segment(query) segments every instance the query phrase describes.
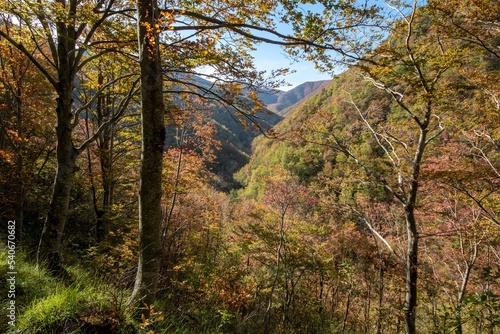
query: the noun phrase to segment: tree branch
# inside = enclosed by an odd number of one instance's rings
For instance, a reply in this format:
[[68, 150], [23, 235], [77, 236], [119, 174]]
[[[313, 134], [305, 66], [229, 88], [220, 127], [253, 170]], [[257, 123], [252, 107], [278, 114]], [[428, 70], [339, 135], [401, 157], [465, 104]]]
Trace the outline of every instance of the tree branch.
[[100, 87], [99, 88], [93, 95], [89, 101], [82, 106], [76, 110], [75, 110], [73, 118], [72, 127], [73, 128], [77, 125], [79, 117], [80, 114], [86, 109], [91, 106], [93, 102], [97, 99], [104, 90], [119, 81], [126, 78], [134, 76], [136, 74], [127, 74], [110, 81]]
[[122, 99], [118, 107], [118, 111], [115, 115], [105, 122], [102, 123], [95, 133], [81, 144], [76, 150], [78, 154], [85, 150], [87, 146], [97, 139], [101, 132], [111, 124], [117, 121], [122, 117], [126, 110], [132, 98], [139, 90], [135, 88], [141, 79], [137, 78], [133, 83], [126, 97]]
[[57, 83], [53, 77], [50, 74], [36, 59], [24, 46], [22, 43], [19, 43], [6, 34], [3, 30], [0, 30], [0, 36], [5, 38], [9, 43], [15, 47], [29, 59], [40, 71], [54, 88], [57, 92], [58, 87]]

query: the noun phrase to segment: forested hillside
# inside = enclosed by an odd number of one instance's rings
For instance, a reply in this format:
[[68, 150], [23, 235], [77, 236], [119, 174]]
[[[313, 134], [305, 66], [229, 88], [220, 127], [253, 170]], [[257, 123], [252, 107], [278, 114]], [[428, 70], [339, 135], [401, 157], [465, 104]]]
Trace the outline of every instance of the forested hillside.
[[224, 191], [228, 191], [241, 186], [238, 182], [233, 179], [233, 175], [245, 165], [248, 163], [251, 152], [252, 142], [257, 136], [270, 130], [275, 125], [283, 119], [283, 117], [296, 108], [305, 100], [321, 87], [325, 85], [328, 81], [317, 81], [315, 82], [306, 82], [286, 92], [280, 91], [274, 92], [263, 92], [258, 94], [259, 99], [263, 102], [265, 106], [263, 111], [255, 114], [255, 120], [258, 125], [257, 127], [244, 126], [233, 116], [234, 110], [229, 109], [214, 105], [210, 107], [211, 113], [210, 117], [215, 123], [217, 130], [214, 138], [220, 141], [221, 146], [216, 152], [216, 159], [210, 166], [212, 171], [217, 177], [216, 184], [217, 188]]
[[[252, 115], [252, 121], [254, 121], [256, 126], [245, 126], [239, 119], [237, 109], [216, 103], [210, 103], [198, 107], [202, 113], [205, 112], [205, 118], [209, 119], [213, 123], [214, 129], [213, 137], [215, 141], [219, 142], [219, 148], [215, 150], [213, 159], [207, 161], [207, 165], [213, 173], [215, 177], [212, 184], [218, 189], [226, 192], [233, 188], [241, 186], [233, 179], [233, 174], [243, 167], [249, 160], [251, 152], [251, 144], [254, 138], [263, 133], [269, 130], [280, 121], [282, 117], [268, 110], [268, 103], [276, 102], [281, 91], [258, 92], [258, 97], [266, 107]], [[200, 77], [194, 77], [187, 80], [197, 84], [199, 92], [209, 91], [213, 83]], [[174, 144], [177, 130], [179, 129], [175, 126], [170, 128], [171, 132], [167, 137], [167, 143]], [[186, 106], [184, 101], [178, 99], [176, 107], [181, 109]], [[245, 97], [245, 91], [243, 90], [240, 98], [246, 100], [251, 104], [252, 102]]]
[[[500, 13], [494, 0], [404, 2], [298, 1], [182, 1], [165, 3], [154, 1], [5, 1], [0, 4], [0, 212], [3, 220], [0, 247], [0, 332], [13, 333], [447, 333], [500, 333]], [[287, 67], [266, 75], [255, 67], [250, 53], [262, 43], [280, 44], [292, 59], [312, 61], [321, 70], [336, 74], [330, 82], [306, 83], [287, 93], [279, 92]], [[283, 117], [266, 111], [266, 107], [283, 112]]]

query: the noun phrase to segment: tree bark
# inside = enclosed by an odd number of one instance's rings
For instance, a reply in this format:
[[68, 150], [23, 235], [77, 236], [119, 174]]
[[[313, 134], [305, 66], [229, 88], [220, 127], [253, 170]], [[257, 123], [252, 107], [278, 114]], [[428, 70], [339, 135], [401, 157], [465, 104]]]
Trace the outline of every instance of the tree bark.
[[161, 256], [161, 231], [162, 213], [161, 208], [162, 186], [162, 172], [163, 150], [165, 138], [163, 89], [161, 61], [159, 51], [158, 34], [154, 28], [155, 24], [158, 14], [157, 0], [147, 1], [137, 0], [138, 16], [138, 34], [141, 80], [141, 88], [142, 146], [140, 180], [139, 203], [139, 255], [138, 268], [133, 292], [130, 301], [142, 300], [149, 306], [154, 300], [159, 274]]
[[412, 206], [405, 208], [405, 212], [407, 225], [407, 233], [408, 243], [406, 263], [406, 288], [404, 312], [405, 318], [405, 332], [408, 334], [416, 334], [416, 329], [415, 321], [416, 319], [417, 295], [417, 285], [418, 273], [417, 269], [418, 263], [418, 236], [414, 214], [414, 210]]
[[[57, 169], [48, 213], [44, 225], [39, 245], [37, 257], [38, 263], [44, 263], [53, 274], [64, 277], [69, 277], [68, 273], [63, 268], [60, 255], [62, 238], [68, 215], [71, 189], [73, 184], [74, 174], [77, 169], [76, 160], [79, 153], [74, 146], [72, 139], [73, 128], [72, 119], [72, 93], [74, 89], [75, 70], [76, 30], [74, 19], [67, 22], [62, 21], [56, 22], [57, 34], [57, 53], [53, 55], [57, 62], [57, 81], [55, 87], [58, 95], [56, 108], [57, 122], [56, 130], [57, 138], [57, 147], [56, 151], [57, 163]], [[77, 1], [73, 0], [68, 3], [68, 13], [76, 16], [77, 6]]]
[[[110, 218], [113, 202], [113, 190], [114, 186], [113, 181], [113, 144], [115, 139], [114, 136], [114, 124], [111, 124], [99, 137], [97, 141], [98, 149], [98, 156], [101, 168], [101, 177], [103, 192], [102, 205], [102, 209], [96, 209], [96, 238], [97, 242], [101, 242], [107, 239], [110, 229]], [[114, 117], [113, 112], [111, 105], [113, 103], [108, 96], [98, 98], [97, 109], [98, 126], [101, 126], [105, 122], [105, 118]], [[103, 84], [102, 75], [99, 79], [99, 85]], [[95, 205], [97, 208], [97, 203]]]
[[72, 83], [68, 83], [67, 93], [59, 94], [57, 109], [57, 148], [56, 152], [57, 162], [57, 168], [49, 210], [45, 221], [39, 245], [37, 257], [38, 263], [44, 263], [53, 274], [64, 277], [68, 275], [62, 266], [61, 255], [60, 256], [62, 238], [69, 211], [70, 194], [74, 178], [74, 174], [77, 169], [76, 160], [78, 153], [74, 146], [72, 141], [71, 116], [71, 99]]
[[406, 202], [404, 205], [405, 216], [407, 231], [407, 240], [406, 273], [406, 288], [404, 312], [405, 318], [405, 334], [416, 334], [416, 318], [417, 296], [418, 264], [418, 252], [419, 236], [417, 228], [417, 223], [415, 217], [415, 208], [417, 201], [417, 197], [419, 186], [420, 171], [424, 153], [427, 143], [427, 135], [432, 109], [432, 105], [429, 101], [427, 104], [423, 122], [419, 123], [420, 133], [417, 148], [412, 163], [411, 181]]

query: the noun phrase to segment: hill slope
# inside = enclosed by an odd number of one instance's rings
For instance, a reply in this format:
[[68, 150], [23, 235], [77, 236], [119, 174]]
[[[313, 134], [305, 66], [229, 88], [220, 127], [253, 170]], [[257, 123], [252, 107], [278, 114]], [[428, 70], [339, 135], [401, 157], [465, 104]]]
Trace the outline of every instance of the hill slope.
[[286, 116], [290, 112], [297, 106], [297, 104], [308, 98], [315, 92], [322, 87], [323, 87], [331, 81], [327, 80], [326, 81], [322, 81], [306, 82], [286, 92], [284, 92], [278, 95], [275, 102], [267, 104], [267, 108], [272, 111], [282, 116]]
[[[211, 166], [213, 171], [219, 177], [220, 183], [219, 187], [224, 190], [228, 190], [239, 185], [235, 182], [232, 175], [248, 163], [252, 149], [252, 141], [262, 133], [259, 130], [246, 128], [227, 110], [218, 106], [213, 106], [212, 111], [213, 111], [212, 118], [217, 126], [218, 133], [217, 138], [221, 143], [221, 150], [217, 152], [217, 161]], [[329, 81], [305, 82], [304, 83], [287, 92], [266, 92], [259, 94], [259, 98], [265, 103], [269, 113], [262, 112], [255, 115], [259, 122], [259, 125], [263, 131], [269, 130], [281, 121], [285, 115], [291, 111], [309, 97], [313, 95], [322, 87], [328, 84]], [[206, 85], [210, 84], [207, 80]], [[204, 79], [199, 79], [200, 82]]]

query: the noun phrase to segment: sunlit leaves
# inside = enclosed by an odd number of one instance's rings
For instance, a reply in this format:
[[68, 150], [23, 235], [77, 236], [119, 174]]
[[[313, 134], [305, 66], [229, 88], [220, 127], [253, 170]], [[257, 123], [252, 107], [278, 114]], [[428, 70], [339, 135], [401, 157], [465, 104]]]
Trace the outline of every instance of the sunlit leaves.
[[[30, 61], [6, 40], [1, 38], [0, 43], [0, 166], [3, 176], [0, 182], [0, 190], [5, 200], [0, 204], [7, 205], [4, 209], [7, 214], [15, 215], [21, 225], [26, 203], [40, 195], [36, 185], [40, 186], [41, 176], [46, 173], [45, 167], [55, 146], [55, 140], [53, 132], [54, 120], [48, 111], [54, 106], [54, 95], [46, 89], [47, 83]], [[28, 29], [22, 24], [14, 24], [8, 17], [3, 17], [3, 27], [13, 36], [26, 36]], [[24, 40], [26, 47], [32, 46], [32, 41]], [[39, 54], [35, 54], [36, 59], [43, 61]]]

